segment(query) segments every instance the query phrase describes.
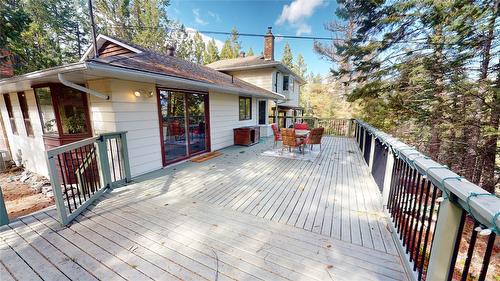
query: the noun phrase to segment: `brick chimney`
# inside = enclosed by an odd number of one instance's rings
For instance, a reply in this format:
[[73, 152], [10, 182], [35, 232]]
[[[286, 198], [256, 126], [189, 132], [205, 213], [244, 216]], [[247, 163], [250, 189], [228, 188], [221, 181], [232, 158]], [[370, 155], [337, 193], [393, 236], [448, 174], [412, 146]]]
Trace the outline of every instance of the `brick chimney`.
[[267, 60], [274, 60], [274, 36], [272, 33], [272, 27], [268, 27], [268, 31], [265, 35], [264, 40], [264, 59]]
[[242, 58], [243, 58], [247, 55], [246, 54], [244, 51], [240, 51], [239, 53], [239, 57]]

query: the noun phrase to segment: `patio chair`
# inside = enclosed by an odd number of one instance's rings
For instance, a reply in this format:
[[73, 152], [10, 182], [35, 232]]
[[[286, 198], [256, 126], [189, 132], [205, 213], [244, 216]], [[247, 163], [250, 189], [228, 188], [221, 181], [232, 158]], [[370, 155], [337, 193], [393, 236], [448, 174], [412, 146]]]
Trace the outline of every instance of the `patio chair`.
[[289, 129], [283, 128], [281, 129], [281, 133], [283, 144], [283, 148], [288, 147], [290, 153], [292, 148], [298, 147], [300, 152], [301, 151], [303, 155], [305, 150], [301, 147], [304, 145], [304, 141], [302, 138], [298, 138], [295, 133], [295, 129]]
[[295, 129], [300, 130], [308, 130], [308, 124], [306, 123], [295, 123], [294, 126]]
[[320, 146], [320, 152], [321, 150], [321, 140], [324, 133], [324, 128], [320, 127], [321, 128], [313, 128], [310, 132], [308, 137], [306, 138], [305, 143], [306, 145], [310, 145], [310, 148], [312, 151], [314, 143], [315, 144], [319, 144]]
[[273, 132], [274, 138], [274, 143], [273, 148], [275, 148], [280, 140], [281, 141], [282, 141], [282, 137], [275, 123], [274, 122], [271, 126]]

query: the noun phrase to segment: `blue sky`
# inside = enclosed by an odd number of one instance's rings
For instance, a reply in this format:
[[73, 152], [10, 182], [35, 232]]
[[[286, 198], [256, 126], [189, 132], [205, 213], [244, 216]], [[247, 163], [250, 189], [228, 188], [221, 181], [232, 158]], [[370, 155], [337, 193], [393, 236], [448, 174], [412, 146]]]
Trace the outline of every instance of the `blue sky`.
[[[319, 0], [268, 1], [260, 0], [249, 1], [211, 0], [199, 1], [185, 0], [172, 0], [167, 10], [169, 18], [178, 20], [188, 28], [199, 30], [218, 31], [230, 31], [234, 26], [242, 33], [255, 33], [264, 34], [269, 26], [273, 26], [273, 34], [329, 37], [330, 33], [324, 29], [324, 24], [334, 19], [336, 5], [335, 1]], [[330, 62], [320, 58], [313, 50], [313, 40], [295, 39], [276, 39], [275, 46], [275, 59], [280, 60], [285, 43], [289, 43], [295, 58], [300, 52], [304, 57], [308, 67], [308, 72], [327, 74], [331, 66]], [[251, 46], [256, 54], [260, 54], [263, 48], [263, 38], [257, 37], [245, 37], [241, 36], [240, 40], [245, 51]], [[205, 34], [223, 42], [228, 36]]]

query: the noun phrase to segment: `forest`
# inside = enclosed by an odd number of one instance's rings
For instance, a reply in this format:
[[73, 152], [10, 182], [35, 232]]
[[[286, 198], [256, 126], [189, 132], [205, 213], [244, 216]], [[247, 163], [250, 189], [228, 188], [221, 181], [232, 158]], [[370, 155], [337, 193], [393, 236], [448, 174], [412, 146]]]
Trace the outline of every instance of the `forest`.
[[[345, 118], [358, 117], [412, 145], [487, 190], [498, 194], [500, 183], [499, 129], [500, 117], [500, 45], [499, 0], [462, 1], [400, 0], [390, 1], [338, 0], [335, 19], [325, 24], [324, 28], [331, 33], [332, 41], [315, 41], [313, 48], [319, 56], [331, 62], [331, 73], [326, 78], [310, 72], [301, 54], [293, 55], [289, 45], [285, 45], [281, 61], [308, 82], [302, 87], [301, 104], [308, 116]], [[47, 0], [5, 0], [0, 2], [0, 49], [6, 49], [13, 54], [15, 74], [21, 74], [78, 60], [89, 44], [89, 26], [87, 1]], [[176, 55], [202, 65], [221, 59], [237, 57], [244, 49], [237, 29], [233, 28], [220, 51], [213, 39], [205, 43], [200, 34], [169, 18], [167, 14], [168, 0], [94, 0], [94, 11], [98, 33], [108, 34], [163, 53], [166, 44], [176, 47]], [[246, 55], [254, 55], [252, 48], [247, 48]]]
[[345, 91], [346, 100], [360, 105], [358, 116], [377, 127], [398, 137], [428, 154], [431, 158], [447, 165], [462, 176], [489, 191], [499, 193], [500, 178], [499, 131], [500, 107], [500, 43], [499, 0], [459, 1], [383, 1], [339, 0], [336, 14], [340, 20], [327, 23], [324, 27], [332, 32], [332, 44], [315, 43], [315, 48], [318, 53], [332, 62], [332, 75]]

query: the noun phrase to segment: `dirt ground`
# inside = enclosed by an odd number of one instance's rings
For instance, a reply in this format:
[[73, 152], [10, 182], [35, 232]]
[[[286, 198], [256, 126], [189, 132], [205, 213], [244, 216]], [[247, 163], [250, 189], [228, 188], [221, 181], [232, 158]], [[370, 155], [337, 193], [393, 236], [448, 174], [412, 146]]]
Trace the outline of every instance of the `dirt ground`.
[[4, 198], [8, 215], [11, 220], [18, 217], [26, 215], [50, 206], [54, 204], [54, 198], [49, 198], [42, 193], [37, 193], [34, 188], [31, 187], [29, 183], [22, 182], [18, 179], [24, 170], [18, 170], [16, 171], [0, 173], [0, 184]]

